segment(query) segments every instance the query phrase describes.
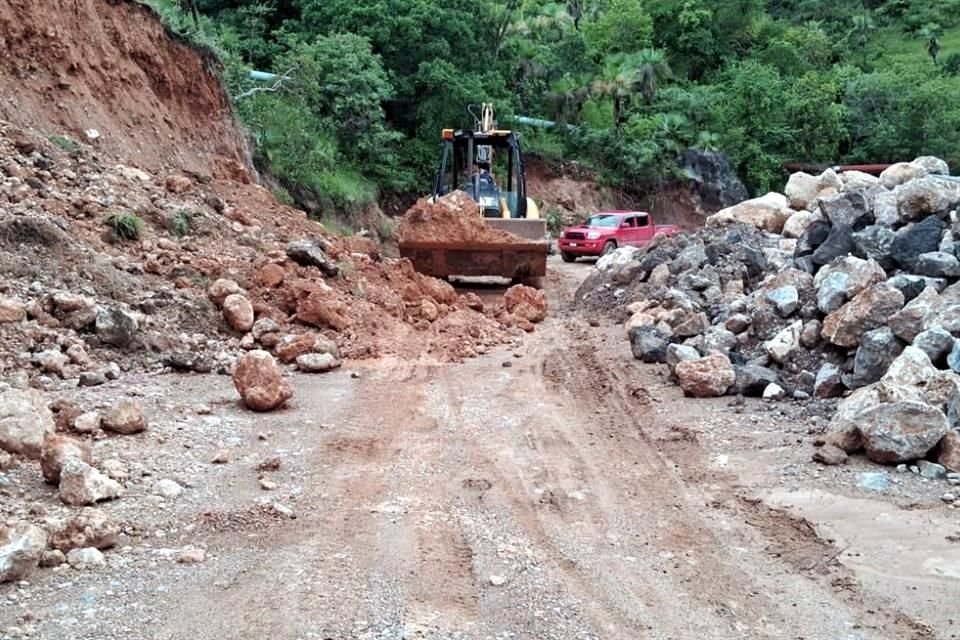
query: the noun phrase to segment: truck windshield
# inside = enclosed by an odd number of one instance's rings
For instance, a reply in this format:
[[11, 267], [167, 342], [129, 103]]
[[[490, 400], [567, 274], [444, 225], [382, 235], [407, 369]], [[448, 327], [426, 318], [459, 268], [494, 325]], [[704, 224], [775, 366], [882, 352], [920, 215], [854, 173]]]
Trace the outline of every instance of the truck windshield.
[[586, 226], [595, 227], [616, 228], [619, 224], [619, 217], [612, 215], [600, 215], [591, 216], [586, 222]]

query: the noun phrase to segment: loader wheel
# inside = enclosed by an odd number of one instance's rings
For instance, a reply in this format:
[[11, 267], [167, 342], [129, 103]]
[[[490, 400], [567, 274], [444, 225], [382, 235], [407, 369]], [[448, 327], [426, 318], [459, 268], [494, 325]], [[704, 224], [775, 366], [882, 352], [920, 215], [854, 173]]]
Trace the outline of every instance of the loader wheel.
[[576, 255], [566, 252], [561, 252], [561, 257], [563, 261], [567, 263], [571, 263], [575, 262], [577, 258]]
[[605, 243], [601, 256], [605, 256], [611, 253], [617, 249], [617, 244], [615, 240], [610, 240]]

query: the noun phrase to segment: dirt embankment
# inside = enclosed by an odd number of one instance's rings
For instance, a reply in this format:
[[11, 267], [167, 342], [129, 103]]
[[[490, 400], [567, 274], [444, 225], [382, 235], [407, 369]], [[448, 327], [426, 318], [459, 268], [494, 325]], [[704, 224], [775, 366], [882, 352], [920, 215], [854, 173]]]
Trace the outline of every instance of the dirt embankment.
[[48, 135], [66, 135], [76, 140], [86, 140], [88, 130], [100, 133], [94, 144], [99, 149], [134, 166], [154, 172], [175, 167], [199, 175], [247, 179], [249, 168], [244, 140], [234, 122], [230, 100], [218, 78], [219, 66], [216, 59], [170, 37], [152, 10], [132, 1], [68, 0], [57, 2], [27, 0], [6, 0], [0, 6], [0, 119]]

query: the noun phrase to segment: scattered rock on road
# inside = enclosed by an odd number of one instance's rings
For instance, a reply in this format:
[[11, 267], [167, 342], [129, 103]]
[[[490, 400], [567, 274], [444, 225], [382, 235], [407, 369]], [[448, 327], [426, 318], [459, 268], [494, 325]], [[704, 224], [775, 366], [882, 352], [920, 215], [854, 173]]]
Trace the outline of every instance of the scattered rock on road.
[[241, 357], [237, 364], [233, 374], [233, 379], [235, 386], [247, 408], [256, 411], [264, 412], [274, 410], [283, 406], [293, 395], [291, 387], [284, 381], [278, 368], [273, 358], [268, 352], [260, 350], [254, 350]]

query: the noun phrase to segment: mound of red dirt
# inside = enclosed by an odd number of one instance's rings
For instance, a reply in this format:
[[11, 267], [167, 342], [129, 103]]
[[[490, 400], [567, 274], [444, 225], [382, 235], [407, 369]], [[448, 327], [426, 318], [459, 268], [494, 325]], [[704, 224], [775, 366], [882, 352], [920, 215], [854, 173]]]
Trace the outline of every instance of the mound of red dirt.
[[526, 241], [510, 233], [489, 227], [479, 213], [477, 205], [468, 194], [462, 191], [456, 191], [433, 202], [431, 198], [422, 198], [404, 215], [399, 228], [399, 237], [402, 242], [445, 242], [471, 244], [522, 243]]

